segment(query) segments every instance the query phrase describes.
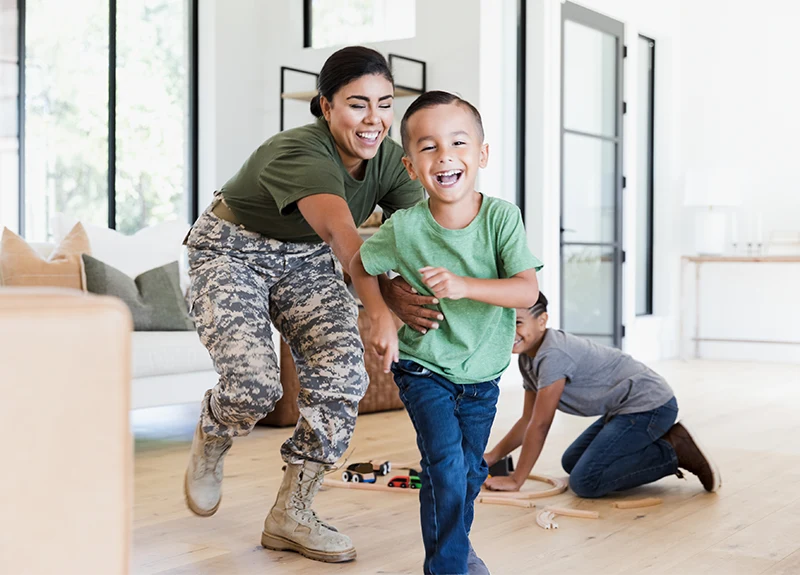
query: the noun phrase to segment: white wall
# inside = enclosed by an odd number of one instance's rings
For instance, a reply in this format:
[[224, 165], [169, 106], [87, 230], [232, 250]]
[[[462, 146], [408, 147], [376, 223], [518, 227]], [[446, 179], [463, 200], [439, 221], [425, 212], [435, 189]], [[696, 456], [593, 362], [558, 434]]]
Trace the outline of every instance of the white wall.
[[[624, 244], [628, 256], [624, 271], [624, 301], [623, 320], [628, 332], [622, 347], [645, 360], [677, 356], [681, 312], [680, 255], [694, 253], [695, 212], [683, 205], [682, 180], [696, 170], [734, 173], [740, 180], [741, 207], [731, 211], [737, 214], [739, 242], [758, 241], [756, 220], [763, 220], [761, 236], [766, 242], [773, 231], [800, 231], [800, 173], [795, 167], [800, 156], [800, 75], [796, 59], [800, 51], [800, 38], [793, 32], [800, 10], [796, 3], [783, 0], [736, 9], [721, 0], [671, 2], [655, 0], [577, 0], [580, 4], [624, 23], [628, 58], [625, 64], [625, 97], [628, 107], [624, 128], [625, 147], [623, 169], [629, 183], [624, 193]], [[528, 225], [532, 248], [543, 256], [546, 266], [541, 278], [543, 292], [559, 294], [559, 244], [560, 0], [529, 3], [528, 40]], [[635, 317], [636, 213], [637, 165], [640, 151], [636, 149], [638, 98], [636, 87], [638, 61], [637, 38], [640, 33], [656, 40], [654, 316]], [[708, 268], [700, 296], [702, 335], [772, 339], [798, 339], [786, 331], [786, 302], [770, 294], [769, 287], [775, 284], [758, 270], [768, 269], [760, 266], [748, 274], [739, 273], [738, 291], [723, 288], [729, 272]], [[770, 359], [798, 356], [797, 347], [771, 348], [763, 345], [705, 344], [700, 349], [704, 357]], [[736, 331], [730, 325], [730, 311], [742, 309], [742, 299], [750, 296], [763, 304], [758, 311], [759, 330], [757, 334], [742, 321]], [[688, 334], [693, 333], [693, 273], [687, 279], [683, 314]], [[787, 282], [791, 280], [788, 268], [778, 268], [780, 273]], [[554, 326], [559, 324], [558, 306], [554, 306]]]
[[[223, 8], [221, 2], [201, 2], [201, 43], [206, 49], [200, 60], [201, 169], [200, 182], [202, 206], [208, 202], [212, 192], [233, 175], [253, 149], [279, 130], [279, 94], [281, 65], [317, 72], [335, 48], [308, 49], [302, 48], [302, 2], [263, 2], [256, 0], [226, 0]], [[508, 34], [509, 18], [515, 16], [516, 0], [493, 1], [483, 0], [437, 0], [417, 9], [416, 38], [368, 44], [385, 55], [389, 52], [427, 61], [427, 88], [455, 91], [481, 109], [491, 150], [490, 166], [481, 176], [478, 187], [490, 194], [514, 200], [513, 170], [507, 170], [510, 160], [505, 152], [514, 153], [513, 121], [508, 125], [508, 100], [514, 96], [515, 70], [506, 60], [514, 57], [516, 39]], [[411, 100], [403, 97], [395, 103], [398, 119]], [[291, 103], [293, 114], [304, 114], [300, 104]]]
[[684, 82], [681, 100], [684, 129], [683, 159], [688, 172], [701, 168], [735, 172], [742, 180], [742, 206], [735, 211], [739, 216], [739, 240], [745, 242], [755, 239], [754, 221], [758, 214], [763, 214], [763, 236], [766, 241], [773, 230], [800, 230], [800, 172], [797, 168], [800, 155], [800, 71], [800, 37], [797, 33], [797, 23], [800, 18], [800, 4], [791, 0], [775, 0], [758, 4], [750, 3], [736, 9], [722, 0], [681, 3]]
[[[800, 39], [796, 31], [800, 5], [789, 0], [747, 4], [735, 9], [720, 0], [681, 3], [681, 28], [683, 89], [680, 95], [683, 120], [682, 158], [688, 174], [701, 169], [735, 174], [740, 180], [741, 207], [729, 210], [738, 217], [738, 242], [768, 241], [772, 231], [800, 231], [800, 172], [797, 167], [800, 156], [800, 63]], [[700, 285], [700, 337], [790, 341], [800, 342], [797, 326], [800, 309], [794, 296], [800, 288], [799, 264], [703, 264]], [[800, 345], [721, 343], [703, 343], [698, 348], [703, 358], [800, 362]], [[685, 318], [689, 334], [694, 334], [694, 273], [690, 268], [687, 280]], [[688, 254], [694, 251], [692, 219], [685, 218], [683, 247]], [[756, 231], [759, 217], [763, 221], [761, 235]], [[695, 347], [687, 342], [690, 356]]]

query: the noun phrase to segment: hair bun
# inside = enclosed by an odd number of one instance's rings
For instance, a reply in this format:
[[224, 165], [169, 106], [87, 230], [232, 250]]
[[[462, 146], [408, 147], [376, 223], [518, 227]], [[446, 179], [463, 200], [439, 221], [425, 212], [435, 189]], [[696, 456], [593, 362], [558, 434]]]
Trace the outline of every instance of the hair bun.
[[312, 98], [310, 102], [310, 111], [314, 116], [318, 118], [323, 116], [320, 101], [320, 95], [318, 94]]

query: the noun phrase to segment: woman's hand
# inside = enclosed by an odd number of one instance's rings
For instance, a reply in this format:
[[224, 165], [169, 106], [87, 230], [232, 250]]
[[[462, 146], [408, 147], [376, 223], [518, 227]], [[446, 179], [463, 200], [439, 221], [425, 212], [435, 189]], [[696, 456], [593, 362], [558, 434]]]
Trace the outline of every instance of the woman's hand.
[[444, 319], [440, 311], [422, 306], [438, 304], [438, 298], [420, 295], [401, 277], [399, 276], [390, 281], [381, 281], [381, 291], [386, 304], [402, 322], [417, 331], [424, 334], [430, 329], [438, 329], [440, 321]]
[[387, 311], [375, 318], [371, 318], [370, 336], [368, 344], [370, 349], [382, 358], [382, 364], [384, 373], [389, 373], [392, 363], [399, 361], [399, 349], [397, 333], [397, 328], [390, 313]]
[[463, 277], [454, 274], [445, 268], [425, 266], [419, 270], [422, 276], [423, 283], [431, 289], [437, 297], [455, 300], [467, 297], [468, 288], [467, 283]]
[[513, 475], [509, 476], [503, 476], [489, 477], [484, 484], [487, 488], [493, 491], [519, 491], [522, 484], [517, 482]]

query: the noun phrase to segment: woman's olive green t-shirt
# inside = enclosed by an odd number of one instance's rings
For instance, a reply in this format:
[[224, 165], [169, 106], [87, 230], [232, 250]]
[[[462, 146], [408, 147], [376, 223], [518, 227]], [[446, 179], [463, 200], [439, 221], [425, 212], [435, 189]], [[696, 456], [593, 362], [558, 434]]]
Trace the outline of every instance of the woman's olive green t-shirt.
[[422, 188], [419, 183], [410, 179], [402, 163], [402, 147], [389, 137], [383, 140], [374, 159], [368, 159], [363, 179], [358, 181], [349, 174], [342, 163], [326, 121], [321, 118], [313, 123], [276, 134], [261, 145], [245, 162], [241, 168], [220, 190], [227, 204], [244, 227], [274, 239], [289, 242], [318, 242], [322, 239], [316, 234], [297, 208], [298, 199], [317, 194], [333, 194], [346, 200], [356, 225], [361, 225], [379, 205], [388, 216], [397, 210], [410, 207], [423, 199]]

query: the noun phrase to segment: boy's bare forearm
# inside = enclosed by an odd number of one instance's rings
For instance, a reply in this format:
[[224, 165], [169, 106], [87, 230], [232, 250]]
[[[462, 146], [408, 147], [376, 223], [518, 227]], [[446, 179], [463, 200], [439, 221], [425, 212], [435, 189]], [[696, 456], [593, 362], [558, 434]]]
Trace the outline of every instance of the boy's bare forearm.
[[350, 264], [350, 273], [354, 287], [367, 313], [371, 318], [390, 313], [389, 309], [384, 300], [380, 290], [380, 286], [378, 277], [372, 276], [367, 273], [360, 258], [358, 251]]
[[522, 444], [528, 421], [527, 419], [519, 419], [509, 431], [491, 451], [492, 453], [498, 460], [506, 456]]
[[538, 283], [527, 278], [516, 276], [508, 279], [488, 279], [464, 278], [467, 285], [469, 299], [506, 308], [526, 308], [535, 304], [538, 298]]
[[520, 457], [515, 470], [512, 475], [517, 484], [522, 485], [529, 475], [542, 451], [549, 429], [536, 423], [535, 421], [531, 421], [528, 425], [527, 429], [524, 435]]

